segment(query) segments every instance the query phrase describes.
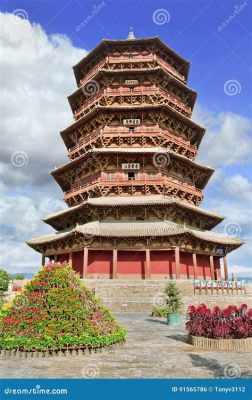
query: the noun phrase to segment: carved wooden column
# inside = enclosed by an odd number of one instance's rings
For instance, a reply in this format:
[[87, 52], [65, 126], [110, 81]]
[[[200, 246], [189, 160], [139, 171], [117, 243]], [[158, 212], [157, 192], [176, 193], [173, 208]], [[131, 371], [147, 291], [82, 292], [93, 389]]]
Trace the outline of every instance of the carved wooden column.
[[194, 279], [198, 279], [198, 273], [197, 258], [196, 253], [194, 253], [192, 254], [193, 260], [193, 267], [194, 275]]
[[178, 245], [175, 249], [175, 259], [176, 275], [176, 279], [179, 279], [180, 277], [180, 251]]
[[72, 268], [72, 261], [73, 253], [71, 252], [69, 252], [69, 264]]
[[113, 279], [117, 278], [117, 249], [113, 249], [113, 257], [112, 272], [112, 277]]
[[145, 254], [146, 252], [146, 273], [145, 277], [148, 279], [150, 279], [150, 270], [151, 272], [150, 266], [151, 268], [150, 263], [150, 249], [146, 249]]
[[45, 264], [45, 256], [46, 255], [42, 254], [42, 266], [46, 265]]
[[83, 278], [86, 278], [87, 276], [88, 260], [88, 248], [86, 247], [84, 247], [83, 262]]
[[225, 256], [223, 257], [224, 271], [224, 278], [226, 282], [228, 279], [228, 270], [227, 257]]
[[215, 280], [214, 271], [214, 262], [213, 255], [210, 255], [210, 266], [211, 276], [211, 280]]

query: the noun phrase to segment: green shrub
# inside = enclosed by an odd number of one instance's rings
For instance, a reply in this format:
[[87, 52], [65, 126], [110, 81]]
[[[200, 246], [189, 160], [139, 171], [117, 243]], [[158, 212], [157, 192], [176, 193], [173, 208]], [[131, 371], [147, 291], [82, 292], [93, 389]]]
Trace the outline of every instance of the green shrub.
[[152, 316], [159, 317], [166, 317], [171, 313], [181, 313], [182, 309], [182, 305], [181, 294], [180, 290], [177, 287], [175, 282], [170, 281], [166, 287], [164, 293], [165, 305], [161, 307], [159, 307], [155, 306], [152, 310]]
[[167, 307], [154, 307], [152, 310], [152, 316], [155, 317], [167, 317], [168, 313], [168, 311]]
[[7, 291], [9, 282], [11, 279], [11, 277], [8, 272], [2, 269], [0, 269], [0, 291], [4, 292]]

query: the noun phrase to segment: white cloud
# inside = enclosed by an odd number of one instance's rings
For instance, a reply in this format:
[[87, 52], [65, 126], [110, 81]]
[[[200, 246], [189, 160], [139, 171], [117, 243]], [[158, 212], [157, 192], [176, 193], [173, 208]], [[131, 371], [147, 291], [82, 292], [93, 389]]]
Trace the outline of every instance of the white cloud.
[[[0, 189], [2, 195], [1, 210], [1, 234], [2, 238], [1, 261], [1, 266], [13, 272], [24, 271], [30, 271], [32, 267], [38, 269], [42, 257], [26, 245], [25, 240], [48, 232], [52, 230], [49, 226], [41, 222], [41, 217], [63, 208], [64, 204], [61, 200], [63, 195], [57, 184], [48, 173], [51, 169], [66, 162], [67, 158], [67, 151], [58, 132], [72, 122], [71, 111], [66, 97], [77, 87], [71, 67], [86, 54], [85, 50], [74, 47], [69, 39], [65, 36], [57, 34], [48, 36], [38, 24], [31, 24], [27, 19], [17, 24], [12, 15], [0, 13], [1, 72], [2, 76], [1, 99], [1, 157], [0, 170], [2, 178]], [[15, 152], [24, 152], [27, 162], [21, 167], [13, 165], [11, 158]]]
[[236, 235], [246, 242], [240, 248], [230, 253], [228, 257], [230, 268], [232, 268], [236, 265], [242, 265], [246, 268], [250, 268], [250, 273], [252, 276], [252, 266], [251, 268], [252, 259], [252, 185], [250, 181], [239, 174], [234, 175], [229, 178], [225, 176], [225, 175], [223, 170], [212, 184], [212, 195], [207, 197], [204, 203], [204, 208], [218, 212], [220, 214], [225, 216], [225, 220], [215, 228], [215, 231], [225, 234]]
[[248, 181], [249, 180], [239, 174], [235, 174], [237, 175], [234, 175], [229, 178], [227, 177], [223, 179], [223, 182], [221, 188], [220, 185], [217, 189], [222, 196], [223, 194], [223, 190], [225, 190], [225, 194], [227, 197], [239, 202], [242, 206], [245, 202], [247, 204], [249, 209], [251, 208], [248, 206], [252, 204], [252, 183]]
[[229, 112], [226, 112], [215, 114], [197, 105], [193, 115], [193, 119], [203, 125], [207, 130], [201, 144], [198, 156], [198, 160], [204, 164], [208, 164], [214, 167], [227, 167], [233, 165], [247, 164], [251, 161], [252, 143], [252, 136], [251, 138], [252, 126], [251, 121], [240, 115]]
[[241, 265], [234, 265], [229, 268], [230, 275], [232, 273], [237, 276], [242, 276], [246, 278], [252, 278], [251, 267], [245, 267]]
[[[3, 76], [1, 92], [2, 110], [1, 160], [0, 169], [2, 180], [0, 187], [3, 199], [1, 217], [2, 226], [1, 233], [3, 237], [1, 255], [2, 255], [1, 266], [12, 272], [34, 271], [40, 267], [41, 256], [26, 245], [25, 240], [51, 231], [50, 227], [40, 221], [41, 217], [64, 207], [61, 191], [57, 184], [48, 174], [49, 170], [66, 162], [66, 149], [58, 133], [72, 121], [70, 108], [68, 104], [67, 97], [76, 87], [71, 67], [86, 54], [85, 50], [74, 47], [66, 36], [56, 34], [49, 37], [40, 26], [26, 21], [16, 24], [10, 14], [0, 14], [1, 31], [0, 36], [2, 51], [1, 67]], [[224, 168], [231, 165], [246, 164], [250, 158], [251, 139], [248, 135], [251, 124], [247, 119], [241, 116], [229, 113], [214, 114], [197, 106], [193, 117], [208, 129], [199, 151], [199, 160], [203, 163], [218, 168], [210, 184], [213, 194], [205, 200], [205, 207], [225, 215], [228, 219], [216, 229], [223, 233], [226, 224], [229, 220], [235, 221], [241, 226], [241, 236], [250, 243], [251, 183], [238, 172], [228, 179]], [[230, 268], [246, 268], [251, 262], [251, 252], [252, 246], [246, 245], [229, 255]], [[11, 165], [11, 157], [16, 150], [27, 153], [28, 163], [21, 167]]]
[[28, 272], [34, 273], [37, 272], [41, 265], [41, 255], [31, 249], [29, 249], [25, 242], [18, 242], [9, 240], [1, 243], [1, 268], [7, 269], [9, 273]]
[[[27, 19], [18, 25], [10, 14], [0, 14], [0, 21], [1, 25], [0, 38], [2, 50], [1, 64], [2, 82], [1, 94], [2, 124], [2, 160], [9, 169], [9, 173], [2, 176], [8, 180], [7, 184], [16, 186], [16, 177], [20, 184], [36, 184], [40, 187], [49, 181], [48, 170], [60, 165], [66, 160], [66, 149], [60, 137], [59, 131], [64, 128], [72, 121], [70, 108], [66, 97], [73, 91], [76, 86], [71, 66], [85, 55], [86, 51], [74, 47], [66, 36], [56, 34], [48, 37], [39, 24], [31, 24]], [[27, 156], [27, 164], [19, 168], [14, 166], [11, 168], [11, 156], [16, 152], [23, 151]], [[43, 174], [43, 181], [41, 181], [41, 169]]]
[[228, 259], [231, 270], [236, 264], [250, 269], [252, 275], [252, 267], [251, 267], [252, 257], [252, 183], [240, 173], [242, 165], [248, 168], [251, 161], [252, 143], [251, 131], [252, 127], [251, 121], [240, 115], [228, 112], [216, 114], [201, 106], [197, 105], [194, 112], [193, 119], [198, 122], [206, 128], [206, 133], [199, 149], [197, 160], [203, 164], [210, 165], [215, 168], [215, 172], [210, 181], [207, 187], [207, 194], [203, 204], [204, 208], [217, 212], [226, 218], [222, 223], [215, 228], [215, 231], [226, 234], [234, 229], [245, 242], [243, 246], [229, 254]]
[[223, 223], [219, 225], [219, 228], [228, 224], [228, 221], [236, 221], [240, 226], [241, 235], [244, 237], [251, 233], [251, 227], [252, 211], [251, 207], [252, 201], [252, 183], [239, 174], [234, 175], [229, 178], [224, 176], [222, 173], [212, 186], [212, 196], [205, 199], [204, 206], [206, 208], [211, 208], [227, 218]]

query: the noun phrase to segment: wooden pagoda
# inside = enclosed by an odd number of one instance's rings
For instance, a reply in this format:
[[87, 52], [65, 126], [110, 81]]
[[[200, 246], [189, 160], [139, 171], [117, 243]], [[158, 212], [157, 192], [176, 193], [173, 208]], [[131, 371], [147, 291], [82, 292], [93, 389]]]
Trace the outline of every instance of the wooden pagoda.
[[224, 279], [228, 278], [227, 254], [242, 244], [240, 239], [211, 232], [212, 228], [222, 221], [223, 217], [198, 207], [203, 199], [203, 190], [214, 170], [196, 162], [195, 158], [206, 129], [190, 120], [197, 93], [186, 85], [190, 63], [172, 50], [158, 38], [137, 39], [131, 34], [127, 40], [104, 40], [73, 68], [78, 88], [68, 99], [74, 116], [74, 122], [60, 133], [68, 151], [69, 162], [50, 172], [63, 191], [68, 208], [42, 219], [57, 231], [48, 235], [34, 238], [26, 243], [42, 255], [42, 265], [47, 257], [56, 261], [67, 261], [84, 278], [170, 279], [189, 278], [221, 279], [221, 259], [224, 260]]

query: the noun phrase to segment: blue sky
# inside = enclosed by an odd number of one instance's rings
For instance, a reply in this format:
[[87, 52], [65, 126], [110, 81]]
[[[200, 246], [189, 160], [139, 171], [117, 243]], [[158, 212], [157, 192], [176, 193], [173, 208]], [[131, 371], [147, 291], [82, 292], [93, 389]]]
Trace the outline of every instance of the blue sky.
[[[143, 0], [104, 0], [105, 5], [80, 31], [76, 31], [76, 27], [92, 13], [93, 7], [102, 4], [101, 0], [94, 1], [84, 0], [10, 0], [2, 2], [2, 10], [12, 12], [16, 9], [23, 9], [27, 11], [30, 21], [39, 22], [48, 34], [62, 33], [67, 35], [72, 41], [75, 46], [89, 50], [96, 46], [103, 39], [123, 39], [127, 37], [129, 26], [134, 26], [135, 37], [145, 37], [158, 36], [192, 63], [189, 84], [200, 93], [200, 101], [205, 104], [214, 111], [231, 111], [248, 116], [250, 111], [248, 95], [252, 88], [251, 84], [251, 53], [249, 49], [251, 45], [251, 30], [250, 32], [252, 2], [221, 0], [173, 0], [169, 1]], [[238, 80], [242, 88], [240, 95], [232, 98], [227, 97], [223, 91], [223, 84], [229, 78]], [[168, 10], [170, 17], [169, 22], [159, 26], [153, 22], [152, 15], [158, 9]], [[218, 29], [235, 10], [235, 6], [246, 5], [228, 26], [219, 32]]]
[[[211, 164], [216, 170], [216, 174], [205, 191], [206, 199], [201, 206], [217, 211], [227, 216], [228, 220], [234, 219], [246, 241], [251, 241], [251, 213], [251, 172], [250, 157], [251, 135], [251, 100], [252, 96], [251, 61], [251, 28], [252, 2], [247, 1], [211, 0], [158, 1], [150, 0], [84, 0], [1, 0], [1, 12], [20, 15], [27, 21], [19, 29], [25, 29], [27, 24], [32, 27], [34, 36], [38, 35], [38, 23], [46, 36], [47, 46], [51, 45], [53, 38], [57, 37], [57, 44], [53, 43], [53, 51], [56, 57], [63, 47], [60, 37], [64, 34], [70, 41], [70, 45], [63, 39], [64, 45], [69, 53], [69, 63], [64, 59], [64, 78], [71, 81], [67, 87], [69, 95], [74, 89], [74, 84], [71, 68], [73, 64], [99, 43], [103, 39], [126, 39], [129, 27], [133, 25], [136, 38], [158, 36], [172, 48], [192, 63], [188, 83], [193, 88], [199, 93], [194, 118], [208, 128], [207, 136], [200, 149], [199, 156], [200, 163]], [[24, 179], [26, 165], [12, 172], [12, 184], [5, 188], [7, 197], [18, 197], [38, 211], [37, 218], [41, 217], [36, 200], [39, 193], [44, 190], [43, 183], [60, 202], [62, 195], [54, 182], [48, 183], [44, 176], [51, 167], [46, 160], [41, 160], [43, 175], [40, 186], [36, 183], [35, 170], [29, 169], [30, 179]], [[247, 268], [251, 266], [251, 253], [247, 250], [238, 250], [238, 256], [231, 258], [232, 265]], [[33, 79], [29, 80], [30, 64], [26, 63], [27, 72], [22, 77], [23, 86], [31, 93], [38, 85], [36, 79], [39, 69], [37, 69]], [[23, 235], [18, 234], [18, 227], [11, 228], [20, 240], [26, 240], [34, 234], [40, 235], [42, 223], [34, 227], [29, 237], [28, 232]], [[28, 250], [21, 250], [26, 252], [27, 263], [34, 269], [36, 261]], [[64, 149], [55, 130], [53, 138], [63, 157]], [[8, 28], [3, 38], [9, 53], [12, 39], [8, 40]], [[67, 126], [63, 117], [54, 128], [59, 130]], [[25, 50], [21, 50], [24, 59], [29, 52], [29, 42], [25, 41]], [[33, 151], [29, 148], [29, 165], [36, 161]], [[8, 218], [3, 221], [4, 231], [9, 232]], [[154, 20], [157, 13], [162, 14], [166, 20]], [[50, 120], [50, 110], [44, 110], [44, 118]], [[89, 16], [93, 16], [82, 27], [77, 29]], [[54, 72], [56, 81], [61, 62]], [[64, 112], [71, 118], [70, 108]], [[27, 122], [30, 116], [23, 113], [22, 118], [26, 118]], [[19, 133], [25, 142], [26, 133]], [[67, 106], [66, 96], [62, 100], [65, 104], [62, 108]], [[220, 146], [218, 154], [214, 150], [216, 146]], [[43, 71], [45, 82], [47, 67]], [[96, 14], [92, 14], [95, 8], [99, 9]], [[221, 224], [219, 232], [225, 230]], [[45, 84], [41, 81], [39, 90]], [[25, 265], [19, 269], [28, 270]], [[17, 240], [13, 238], [12, 247]], [[10, 270], [17, 267], [10, 265]], [[34, 45], [31, 38], [30, 47]], [[49, 204], [47, 213], [51, 212]], [[9, 157], [6, 152], [5, 161]], [[52, 163], [57, 160], [52, 157]], [[11, 134], [15, 135], [15, 129]]]

